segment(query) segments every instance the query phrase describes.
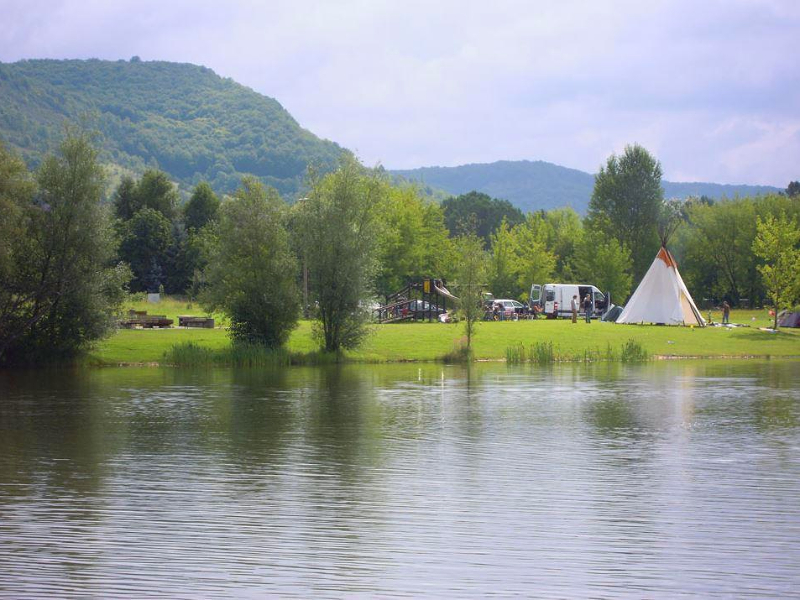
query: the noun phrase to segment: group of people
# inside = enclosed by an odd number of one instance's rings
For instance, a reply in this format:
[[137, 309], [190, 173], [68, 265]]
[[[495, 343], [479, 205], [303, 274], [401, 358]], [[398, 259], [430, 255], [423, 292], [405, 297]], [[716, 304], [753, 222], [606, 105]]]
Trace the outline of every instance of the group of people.
[[593, 304], [591, 295], [587, 293], [583, 300], [579, 300], [578, 295], [573, 295], [571, 302], [572, 322], [577, 324], [577, 320], [579, 308], [583, 310], [585, 314], [585, 323], [591, 323], [591, 318], [593, 310]]

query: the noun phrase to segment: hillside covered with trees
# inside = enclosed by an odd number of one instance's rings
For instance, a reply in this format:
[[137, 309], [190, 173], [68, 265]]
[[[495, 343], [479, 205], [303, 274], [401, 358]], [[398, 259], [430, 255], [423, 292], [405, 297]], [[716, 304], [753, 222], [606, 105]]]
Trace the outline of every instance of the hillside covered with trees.
[[0, 65], [0, 140], [20, 155], [30, 167], [36, 167], [47, 153], [53, 151], [63, 138], [65, 122], [85, 122], [88, 127], [100, 131], [99, 160], [108, 165], [119, 165], [121, 171], [140, 176], [148, 167], [163, 170], [185, 191], [205, 180], [220, 194], [236, 190], [243, 175], [252, 175], [290, 199], [297, 195], [310, 163], [325, 172], [334, 168], [344, 150], [335, 143], [320, 139], [301, 127], [278, 102], [200, 66], [163, 62], [144, 62], [135, 57], [129, 61], [73, 60], [29, 60]]
[[[543, 161], [498, 161], [486, 164], [471, 164], [454, 167], [426, 167], [409, 170], [391, 170], [392, 175], [408, 180], [419, 182], [425, 186], [454, 195], [464, 194], [473, 191], [481, 192], [493, 197], [509, 201], [524, 212], [569, 207], [582, 214], [587, 210], [595, 182], [594, 175]], [[778, 188], [767, 186], [741, 185], [728, 185], [713, 183], [681, 183], [662, 181], [665, 198], [709, 197], [713, 199], [730, 198], [778, 192]]]

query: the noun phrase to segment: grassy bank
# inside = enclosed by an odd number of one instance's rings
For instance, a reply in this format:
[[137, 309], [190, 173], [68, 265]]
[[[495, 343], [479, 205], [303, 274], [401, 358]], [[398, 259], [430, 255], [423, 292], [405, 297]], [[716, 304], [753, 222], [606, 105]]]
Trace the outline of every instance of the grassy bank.
[[[735, 320], [749, 324], [746, 328], [697, 328], [627, 325], [618, 325], [598, 322], [573, 324], [567, 320], [550, 321], [546, 320], [480, 323], [473, 344], [474, 358], [478, 360], [507, 360], [509, 349], [524, 347], [527, 360], [538, 351], [540, 355], [545, 347], [550, 348], [555, 360], [584, 360], [587, 356], [602, 360], [611, 352], [621, 356], [624, 346], [632, 340], [650, 357], [800, 357], [800, 330], [782, 330], [776, 334], [757, 329], [768, 325], [768, 316], [765, 311], [736, 312]], [[376, 326], [362, 348], [345, 356], [350, 360], [370, 362], [433, 361], [453, 352], [463, 341], [462, 324], [409, 323]], [[228, 352], [230, 342], [225, 329], [123, 330], [100, 344], [90, 356], [89, 362], [95, 364], [136, 364], [169, 363], [165, 356], [174, 346], [191, 342], [194, 346], [222, 353]], [[317, 349], [311, 335], [311, 323], [303, 320], [292, 334], [287, 349], [292, 356], [300, 357], [314, 353]]]

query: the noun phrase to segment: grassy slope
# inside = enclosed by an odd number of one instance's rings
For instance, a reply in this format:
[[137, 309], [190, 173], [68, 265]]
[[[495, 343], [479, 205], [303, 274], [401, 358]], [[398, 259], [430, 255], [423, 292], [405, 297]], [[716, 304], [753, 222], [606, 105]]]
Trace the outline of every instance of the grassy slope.
[[[662, 355], [713, 357], [738, 356], [785, 356], [800, 357], [800, 330], [783, 330], [777, 334], [761, 331], [757, 327], [768, 326], [768, 317], [764, 311], [736, 311], [733, 319], [752, 325], [747, 328], [695, 328], [622, 325], [594, 322], [590, 325], [580, 322], [574, 325], [569, 320], [482, 323], [473, 342], [477, 359], [504, 359], [507, 347], [523, 343], [526, 347], [538, 342], [552, 342], [557, 354], [581, 358], [585, 351], [598, 351], [603, 355], [609, 343], [617, 353], [621, 345], [631, 339], [638, 340], [651, 355]], [[373, 361], [436, 360], [453, 349], [463, 336], [463, 328], [460, 324], [449, 325], [420, 323], [376, 326], [373, 334], [359, 351], [349, 354], [353, 360]], [[155, 363], [162, 360], [164, 352], [174, 344], [189, 341], [212, 348], [222, 348], [230, 343], [225, 329], [203, 330], [173, 330], [124, 330], [100, 344], [91, 356], [91, 361], [104, 364], [139, 363]], [[306, 353], [316, 349], [311, 334], [311, 322], [303, 321], [293, 333], [288, 348], [294, 352]]]

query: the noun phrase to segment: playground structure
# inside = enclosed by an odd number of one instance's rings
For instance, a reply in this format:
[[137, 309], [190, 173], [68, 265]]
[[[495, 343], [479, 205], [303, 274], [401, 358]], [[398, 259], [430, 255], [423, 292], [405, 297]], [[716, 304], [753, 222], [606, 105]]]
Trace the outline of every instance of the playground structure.
[[379, 323], [388, 323], [406, 321], [429, 321], [438, 320], [440, 315], [448, 312], [448, 301], [453, 305], [459, 300], [447, 290], [443, 279], [424, 279], [423, 280], [410, 282], [402, 289], [386, 298], [386, 304], [375, 309], [376, 319]]

